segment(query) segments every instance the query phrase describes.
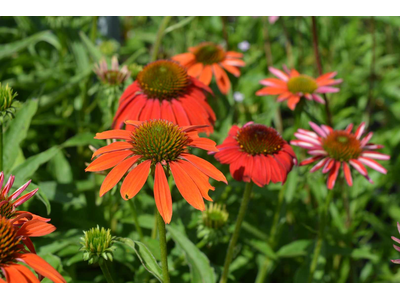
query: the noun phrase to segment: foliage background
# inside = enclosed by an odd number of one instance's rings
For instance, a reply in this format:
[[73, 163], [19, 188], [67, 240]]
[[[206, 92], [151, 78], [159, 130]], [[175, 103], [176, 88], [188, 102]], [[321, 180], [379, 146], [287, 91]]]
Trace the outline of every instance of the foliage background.
[[[162, 17], [0, 17], [0, 81], [13, 87], [21, 104], [15, 119], [5, 123], [5, 173], [16, 175], [15, 188], [31, 178], [41, 193], [23, 207], [43, 216], [49, 215], [58, 231], [47, 237], [34, 239], [39, 254], [56, 267], [69, 282], [105, 282], [100, 268], [82, 261], [79, 242], [82, 231], [97, 225], [111, 228], [114, 235], [139, 240], [128, 203], [121, 199], [116, 188], [110, 197], [98, 198], [98, 190], [104, 176], [85, 173], [84, 169], [92, 154], [89, 145], [97, 147], [104, 144], [93, 139], [94, 134], [110, 127], [111, 117], [107, 104], [109, 97], [116, 101], [119, 92], [107, 93], [93, 73], [93, 66], [103, 57], [109, 59], [116, 54], [122, 64], [129, 65], [134, 74], [149, 61], [151, 51]], [[349, 123], [367, 122], [369, 130], [374, 131], [373, 142], [386, 145], [382, 152], [391, 155], [391, 160], [383, 164], [389, 170], [386, 176], [371, 170], [370, 174], [375, 183], [371, 185], [361, 176], [354, 176], [354, 186], [350, 188], [338, 180], [332, 205], [329, 210], [329, 223], [315, 278], [316, 282], [400, 282], [400, 269], [389, 261], [400, 256], [392, 247], [391, 235], [398, 235], [396, 224], [400, 219], [398, 175], [400, 170], [399, 154], [400, 126], [400, 98], [399, 39], [400, 17], [317, 17], [323, 71], [336, 71], [343, 80], [340, 93], [329, 95], [335, 128], [342, 129]], [[232, 90], [226, 98], [218, 92], [214, 82], [211, 86], [217, 95], [209, 100], [218, 118], [212, 139], [221, 144], [232, 124], [252, 121], [275, 127], [278, 105], [273, 97], [256, 97], [255, 92], [262, 87], [258, 81], [269, 76], [266, 54], [269, 38], [272, 64], [279, 69], [284, 64], [313, 76], [318, 76], [313, 50], [310, 17], [282, 17], [272, 26], [265, 17], [173, 17], [162, 41], [159, 58], [167, 58], [203, 41], [213, 41], [237, 52], [239, 42], [248, 41], [251, 47], [244, 53], [245, 66], [240, 78], [232, 78]], [[254, 282], [261, 267], [266, 263], [269, 282], [306, 282], [318, 225], [318, 210], [327, 195], [325, 177], [319, 172], [310, 175], [308, 166], [292, 170], [284, 187], [272, 184], [264, 188], [255, 187], [232, 265], [230, 282]], [[174, 215], [168, 231], [169, 262], [172, 282], [217, 281], [220, 276], [228, 241], [227, 232], [212, 246], [198, 244], [197, 227], [201, 214], [185, 202], [174, 187]], [[158, 282], [145, 270], [132, 248], [117, 245], [112, 271], [115, 280], [119, 282]], [[208, 159], [227, 175], [229, 186], [215, 182], [216, 191], [211, 195], [215, 202], [225, 204], [229, 213], [228, 232], [232, 232], [244, 187], [244, 183], [236, 182], [228, 175], [229, 170], [203, 151], [197, 151], [198, 155]], [[158, 261], [160, 257], [157, 239], [151, 238], [154, 221], [154, 202], [150, 184], [133, 200], [145, 235], [144, 242]], [[298, 126], [308, 129], [308, 120], [326, 124], [324, 107], [313, 102], [307, 105], [298, 123], [285, 104], [281, 105], [284, 139], [291, 140]], [[243, 102], [234, 101], [233, 92], [243, 93]], [[275, 218], [277, 222], [275, 238], [271, 239], [271, 229]], [[347, 222], [345, 203], [348, 199], [351, 222]], [[305, 152], [294, 147], [299, 159], [305, 158]], [[369, 115], [367, 108], [369, 98], [374, 107]]]

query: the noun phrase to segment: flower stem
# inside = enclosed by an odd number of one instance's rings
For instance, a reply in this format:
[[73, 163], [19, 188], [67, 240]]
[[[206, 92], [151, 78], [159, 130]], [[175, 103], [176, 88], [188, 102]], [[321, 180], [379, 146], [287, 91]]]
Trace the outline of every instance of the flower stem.
[[136, 229], [139, 235], [141, 241], [143, 241], [144, 236], [138, 220], [138, 218], [135, 205], [132, 199], [128, 201], [132, 214]]
[[92, 25], [90, 35], [92, 43], [93, 42], [95, 42], [97, 37], [97, 30], [98, 16], [93, 16], [92, 19]]
[[241, 227], [247, 208], [250, 199], [252, 188], [254, 184], [253, 182], [246, 183], [246, 185], [238, 215], [234, 231], [229, 244], [225, 260], [223, 272], [221, 278], [220, 283], [226, 283], [228, 278], [229, 272], [229, 267], [232, 261], [234, 249], [236, 245], [239, 235]]
[[103, 259], [101, 263], [100, 262], [100, 267], [108, 283], [114, 283], [114, 281], [112, 277], [108, 267], [108, 263], [107, 261]]
[[370, 17], [370, 32], [372, 40], [372, 54], [370, 71], [369, 82], [368, 98], [366, 108], [366, 114], [367, 126], [370, 121], [372, 111], [374, 107], [374, 95], [373, 91], [375, 79], [375, 72], [376, 50], [376, 41], [375, 28], [375, 24], [374, 17]]
[[158, 212], [157, 214], [158, 229], [159, 235], [159, 241], [161, 253], [161, 262], [162, 266], [163, 282], [166, 283], [170, 283], [170, 279], [168, 269], [167, 253], [166, 234], [165, 225], [164, 221], [162, 217]]
[[[278, 196], [278, 201], [275, 212], [274, 211], [273, 223], [271, 228], [268, 242], [273, 249], [275, 247], [275, 243], [277, 228], [278, 223], [280, 218], [281, 208], [283, 203], [284, 197], [284, 193], [286, 185], [284, 185], [281, 189]], [[270, 264], [270, 259], [267, 257], [265, 257], [262, 266], [257, 275], [256, 282], [257, 283], [264, 283], [268, 272], [268, 268]]]
[[0, 171], [4, 171], [3, 168], [3, 124], [1, 120], [0, 122]]
[[328, 193], [327, 197], [325, 201], [325, 205], [320, 209], [319, 228], [318, 236], [316, 245], [314, 249], [313, 258], [310, 267], [310, 271], [308, 281], [310, 284], [313, 280], [315, 271], [318, 263], [318, 259], [320, 254], [323, 242], [328, 212], [331, 201], [333, 197], [333, 189], [331, 189]]
[[[315, 16], [312, 16], [312, 24], [313, 42], [313, 46], [315, 58], [318, 70], [319, 76], [323, 75], [323, 72], [320, 54], [319, 52], [318, 41], [317, 25]], [[329, 105], [329, 102], [326, 96], [326, 94], [323, 94], [325, 102], [325, 108], [327, 117], [327, 121], [328, 125], [332, 127], [333, 125], [332, 116]]]
[[159, 27], [154, 45], [153, 46], [151, 57], [151, 62], [157, 60], [157, 58], [163, 35], [164, 35], [164, 32], [172, 16], [165, 16], [162, 21]]

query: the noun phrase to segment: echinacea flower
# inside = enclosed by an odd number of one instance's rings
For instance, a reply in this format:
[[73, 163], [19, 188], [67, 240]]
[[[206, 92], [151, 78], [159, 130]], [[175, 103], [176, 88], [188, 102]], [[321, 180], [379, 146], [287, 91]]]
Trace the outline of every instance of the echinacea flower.
[[223, 94], [227, 94], [231, 85], [229, 78], [224, 69], [238, 78], [240, 75], [239, 67], [244, 67], [245, 65], [244, 61], [242, 60], [243, 54], [232, 51], [226, 51], [220, 46], [211, 42], [204, 42], [195, 47], [190, 47], [189, 52], [181, 54], [175, 55], [172, 59], [179, 62], [179, 63], [188, 68], [188, 74], [199, 79], [204, 85], [209, 85], [214, 74], [218, 88]]
[[298, 140], [292, 140], [290, 144], [305, 148], [312, 157], [307, 159], [300, 163], [301, 166], [310, 164], [317, 161], [319, 162], [309, 171], [314, 172], [322, 168], [323, 173], [329, 172], [327, 186], [331, 190], [334, 186], [340, 169], [342, 166], [348, 186], [352, 186], [353, 182], [350, 167], [350, 165], [367, 179], [371, 183], [373, 183], [369, 177], [365, 165], [381, 173], [386, 174], [387, 170], [374, 159], [389, 160], [391, 156], [374, 151], [374, 150], [383, 148], [383, 146], [374, 144], [369, 142], [373, 135], [370, 131], [366, 136], [362, 138], [365, 130], [365, 122], [361, 123], [354, 134], [352, 133], [353, 125], [352, 123], [344, 130], [333, 130], [331, 127], [324, 125], [319, 126], [312, 122], [309, 123], [314, 132], [302, 129], [298, 130], [295, 135]]
[[[3, 189], [4, 177], [4, 173], [0, 171], [0, 216], [6, 217], [8, 219], [12, 219], [19, 215], [23, 213], [28, 213], [24, 211], [17, 211], [16, 208], [24, 203], [31, 198], [37, 193], [38, 189], [35, 189], [28, 193], [20, 197], [20, 196], [27, 188], [31, 182], [31, 179], [23, 185], [10, 195], [8, 194], [15, 180], [15, 176], [10, 176]], [[48, 221], [50, 220], [30, 213], [34, 219], [39, 219], [43, 221]]]
[[[39, 256], [27, 250], [22, 243], [25, 239], [34, 236], [42, 236], [54, 231], [55, 227], [53, 225], [37, 220], [30, 220], [26, 222], [20, 227], [13, 225], [16, 219], [10, 220], [0, 216], [0, 283], [39, 283], [40, 281], [33, 272], [21, 263], [26, 264], [42, 276], [46, 277], [57, 283], [62, 283], [66, 281], [54, 268]], [[28, 214], [26, 217], [31, 218]]]
[[268, 70], [278, 78], [267, 78], [260, 81], [261, 84], [267, 86], [256, 92], [256, 96], [273, 95], [279, 95], [276, 101], [280, 102], [288, 100], [288, 107], [292, 110], [294, 110], [301, 97], [305, 97], [308, 100], [313, 100], [322, 104], [325, 104], [325, 100], [318, 94], [331, 93], [336, 93], [340, 89], [332, 86], [341, 83], [342, 79], [334, 79], [337, 73], [333, 72], [327, 73], [315, 79], [305, 74], [301, 74], [293, 68], [290, 72], [285, 66], [285, 72], [272, 67]]
[[138, 75], [135, 82], [128, 87], [122, 95], [119, 101], [119, 107], [115, 116], [112, 127], [115, 129], [120, 129], [126, 120], [131, 120], [144, 121], [152, 119], [164, 119], [174, 123], [180, 126], [200, 125], [210, 125], [204, 129], [209, 135], [213, 130], [213, 126], [216, 119], [214, 112], [207, 102], [206, 96], [206, 92], [212, 93], [211, 89], [192, 76], [189, 76], [185, 68], [175, 62], [164, 60], [161, 60], [148, 64]]
[[212, 201], [207, 192], [215, 189], [208, 182], [209, 177], [227, 183], [225, 176], [210, 163], [188, 152], [187, 147], [193, 147], [211, 151], [218, 151], [214, 142], [206, 138], [199, 138], [197, 130], [205, 126], [203, 125], [181, 127], [166, 120], [149, 120], [144, 122], [138, 121], [125, 121], [126, 125], [131, 125], [132, 130], [112, 130], [97, 134], [95, 139], [120, 139], [125, 141], [115, 142], [97, 150], [93, 155], [96, 159], [87, 167], [85, 171], [97, 172], [113, 168], [106, 177], [100, 189], [100, 196], [102, 196], [114, 187], [126, 173], [128, 173], [122, 184], [120, 191], [122, 197], [126, 200], [132, 198], [141, 190], [149, 175], [150, 169], [154, 174], [154, 196], [157, 208], [166, 223], [170, 223], [172, 215], [172, 200], [166, 174], [172, 173], [176, 186], [184, 199], [195, 208], [203, 211], [205, 207], [203, 199]]
[[219, 152], [215, 154], [215, 158], [223, 164], [230, 164], [230, 172], [234, 180], [248, 182], [252, 181], [256, 184], [261, 187], [270, 183], [285, 182], [288, 174], [292, 169], [293, 165], [297, 163], [296, 156], [289, 144], [284, 140], [275, 129], [260, 124], [256, 124], [250, 122], [240, 128], [235, 124], [229, 131], [228, 136], [221, 145], [217, 146]]
[[[400, 239], [393, 236], [392, 235], [392, 240], [400, 244]], [[392, 262], [396, 264], [400, 264], [400, 259], [395, 259], [390, 261], [392, 261]], [[400, 247], [396, 245], [393, 245], [393, 246], [396, 251], [400, 252]], [[400, 224], [398, 221], [397, 226], [397, 228], [400, 234]]]
[[119, 67], [119, 63], [117, 57], [113, 55], [111, 62], [111, 68], [109, 69], [106, 61], [104, 58], [100, 61], [98, 65], [95, 66], [94, 71], [100, 80], [104, 83], [110, 86], [118, 86], [122, 84], [130, 75], [130, 71], [129, 71], [127, 66], [123, 66], [120, 70]]

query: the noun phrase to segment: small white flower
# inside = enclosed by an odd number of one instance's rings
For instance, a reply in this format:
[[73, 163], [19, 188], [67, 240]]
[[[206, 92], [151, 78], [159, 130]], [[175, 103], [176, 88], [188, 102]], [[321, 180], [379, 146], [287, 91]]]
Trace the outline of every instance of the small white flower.
[[233, 97], [236, 102], [243, 102], [244, 98], [244, 95], [242, 93], [238, 92], [234, 92]]
[[249, 42], [245, 40], [245, 41], [240, 42], [238, 45], [238, 47], [241, 51], [246, 52], [248, 49], [249, 51], [250, 45], [250, 43]]

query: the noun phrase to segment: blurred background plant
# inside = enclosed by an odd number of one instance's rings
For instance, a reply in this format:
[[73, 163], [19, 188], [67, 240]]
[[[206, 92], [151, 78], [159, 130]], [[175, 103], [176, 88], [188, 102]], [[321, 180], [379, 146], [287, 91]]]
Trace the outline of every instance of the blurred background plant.
[[[138, 248], [115, 242], [114, 261], [109, 270], [115, 282], [158, 282], [157, 267], [150, 274], [145, 258], [160, 260], [160, 253], [154, 229], [154, 202], [151, 185], [129, 202], [122, 201], [116, 189], [104, 199], [99, 198], [98, 191], [104, 175], [84, 173], [85, 163], [90, 161], [92, 153], [88, 146], [101, 147], [103, 142], [93, 139], [95, 133], [109, 129], [119, 94], [132, 82], [141, 68], [149, 62], [163, 17], [0, 17], [0, 86], [12, 88], [21, 104], [13, 119], [5, 118], [3, 126], [3, 169], [6, 176], [15, 175], [18, 180], [14, 186], [19, 186], [32, 177], [31, 188], [40, 188], [37, 200], [25, 204], [31, 212], [49, 216], [58, 231], [35, 241], [39, 254], [56, 268], [69, 282], [104, 282], [105, 278], [97, 267], [84, 262], [80, 248], [81, 232], [97, 225], [111, 229], [111, 234], [142, 242], [146, 247]], [[371, 170], [372, 186], [361, 176], [354, 177], [354, 185], [349, 189], [344, 183], [332, 200], [324, 242], [314, 278], [318, 282], [400, 282], [400, 268], [389, 261], [398, 254], [392, 247], [391, 235], [396, 235], [396, 222], [400, 220], [398, 175], [400, 171], [399, 151], [400, 139], [400, 98], [399, 39], [400, 17], [316, 17], [323, 72], [337, 71], [342, 81], [340, 93], [328, 95], [335, 128], [342, 129], [350, 123], [358, 124], [367, 120], [369, 130], [374, 132], [373, 143], [386, 145], [382, 152], [391, 155], [386, 177]], [[158, 58], [168, 58], [204, 41], [213, 41], [230, 50], [243, 52], [246, 64], [239, 79], [231, 76], [232, 90], [224, 97], [218, 90], [214, 81], [210, 84], [216, 96], [208, 99], [217, 116], [217, 122], [211, 138], [221, 144], [232, 124], [251, 121], [283, 129], [282, 135], [287, 140], [292, 139], [297, 127], [308, 128], [308, 122], [325, 123], [325, 108], [321, 105], [307, 102], [298, 122], [287, 107], [276, 102], [275, 97], [256, 97], [255, 92], [261, 88], [259, 80], [271, 76], [267, 68], [272, 65], [281, 70], [283, 63], [315, 78], [318, 74], [312, 43], [312, 23], [310, 17], [281, 17], [271, 25], [266, 17], [172, 17], [166, 26], [158, 52]], [[254, 282], [268, 258], [265, 280], [269, 282], [306, 282], [318, 228], [318, 210], [327, 195], [325, 178], [305, 167], [293, 169], [281, 194], [281, 185], [271, 184], [266, 188], [255, 187], [232, 264], [230, 282]], [[216, 282], [220, 276], [228, 241], [222, 237], [217, 243], [202, 242], [210, 235], [201, 213], [185, 204], [174, 187], [174, 215], [171, 225], [167, 226], [170, 273], [172, 282]], [[244, 186], [231, 178], [228, 167], [218, 164], [213, 157], [196, 150], [196, 155], [206, 158], [227, 175], [229, 186], [213, 181], [216, 190], [211, 195], [224, 215], [236, 216]], [[93, 69], [104, 59], [109, 71], [114, 55], [123, 67], [124, 80], [118, 80], [118, 90], [107, 93], [108, 83], [98, 79]], [[131, 208], [132, 203], [136, 208], [138, 220], [144, 237], [136, 230]], [[229, 217], [222, 228], [230, 234], [233, 229], [234, 217]], [[295, 149], [300, 160], [305, 158], [305, 151]], [[276, 117], [279, 108], [282, 115], [282, 124]]]

